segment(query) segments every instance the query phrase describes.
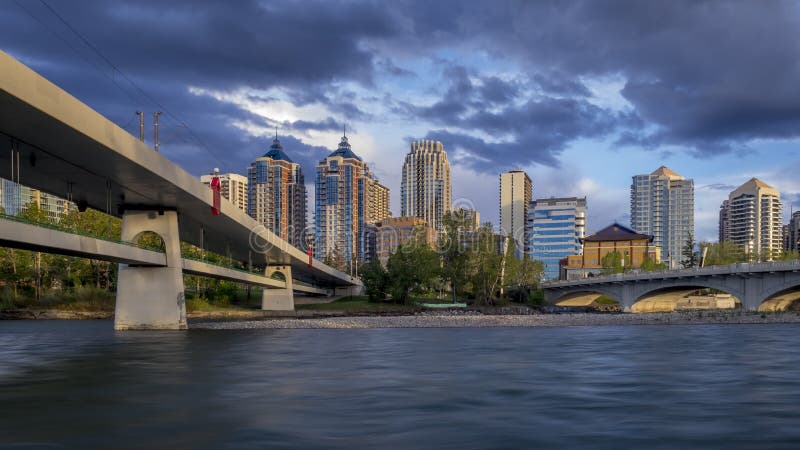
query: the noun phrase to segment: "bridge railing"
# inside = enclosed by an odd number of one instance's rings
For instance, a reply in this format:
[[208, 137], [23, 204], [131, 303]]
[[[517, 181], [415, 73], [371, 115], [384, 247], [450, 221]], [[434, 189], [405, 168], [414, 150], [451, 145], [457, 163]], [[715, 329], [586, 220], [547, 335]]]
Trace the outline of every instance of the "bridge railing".
[[663, 278], [688, 277], [692, 276], [739, 273], [756, 272], [767, 272], [777, 270], [800, 270], [800, 260], [789, 260], [785, 261], [775, 261], [752, 263], [735, 263], [727, 265], [719, 265], [696, 268], [665, 270], [646, 272], [637, 272], [603, 275], [587, 278], [568, 280], [555, 280], [542, 283], [542, 287], [555, 287], [621, 281], [628, 281]]
[[161, 253], [165, 253], [164, 249], [159, 248], [113, 238], [110, 237], [88, 232], [84, 230], [70, 228], [49, 222], [45, 222], [35, 221], [16, 216], [0, 213], [0, 220], [7, 220], [53, 230], [96, 239], [142, 249]]

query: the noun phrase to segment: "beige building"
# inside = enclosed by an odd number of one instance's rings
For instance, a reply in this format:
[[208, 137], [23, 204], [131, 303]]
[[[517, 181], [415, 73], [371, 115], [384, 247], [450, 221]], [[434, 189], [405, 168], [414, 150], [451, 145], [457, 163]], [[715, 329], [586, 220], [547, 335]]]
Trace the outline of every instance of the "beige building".
[[518, 253], [529, 252], [529, 241], [527, 224], [529, 207], [532, 197], [533, 184], [530, 178], [523, 170], [514, 170], [500, 174], [500, 202], [499, 206], [500, 232], [503, 236], [511, 235], [515, 240]]
[[376, 179], [371, 179], [369, 185], [369, 204], [368, 212], [369, 218], [367, 222], [373, 224], [390, 217], [389, 204], [389, 188], [379, 183]]
[[411, 142], [411, 150], [406, 156], [403, 168], [401, 187], [401, 217], [417, 217], [423, 219], [440, 234], [442, 230], [442, 218], [450, 211], [452, 202], [450, 166], [442, 143], [438, 141], [424, 140]]
[[746, 253], [756, 258], [771, 259], [782, 251], [782, 205], [779, 191], [756, 178], [752, 178], [730, 194], [727, 203], [723, 203], [721, 214], [725, 219], [726, 226], [721, 228], [722, 233], [721, 240], [735, 243], [743, 247]]
[[220, 173], [219, 169], [215, 168], [211, 174], [201, 176], [200, 181], [206, 185], [210, 185], [212, 178], [216, 176], [220, 178], [221, 192], [221, 196], [227, 199], [244, 211], [247, 211], [248, 199], [248, 189], [247, 191], [248, 182], [246, 177], [235, 173]]
[[395, 217], [393, 218], [387, 218], [375, 224], [375, 254], [381, 264], [385, 267], [390, 255], [396, 252], [399, 245], [406, 245], [416, 240], [420, 242], [424, 242], [431, 246], [435, 245], [436, 233], [432, 227], [428, 226], [426, 220], [414, 217]]

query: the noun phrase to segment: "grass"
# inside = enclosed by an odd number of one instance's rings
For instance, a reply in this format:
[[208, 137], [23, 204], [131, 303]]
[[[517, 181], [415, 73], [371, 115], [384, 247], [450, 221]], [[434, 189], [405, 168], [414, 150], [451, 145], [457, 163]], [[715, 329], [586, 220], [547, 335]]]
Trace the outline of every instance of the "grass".
[[346, 296], [329, 303], [298, 305], [295, 306], [296, 310], [321, 311], [334, 312], [343, 312], [347, 314], [389, 313], [393, 313], [412, 312], [420, 309], [419, 307], [383, 302], [369, 302], [368, 297], [364, 296]]
[[611, 297], [606, 295], [602, 295], [596, 299], [593, 303], [599, 305], [616, 305], [619, 303]]
[[44, 293], [38, 301], [34, 298], [33, 293], [20, 289], [20, 293], [15, 296], [11, 290], [7, 288], [0, 295], [0, 310], [23, 309], [45, 309], [88, 312], [105, 311], [113, 311], [115, 307], [115, 295], [103, 289], [91, 287], [77, 287], [69, 290], [52, 290]]
[[251, 310], [254, 308], [248, 308], [237, 305], [232, 305], [228, 299], [218, 300], [212, 300], [202, 297], [191, 297], [186, 299], [186, 312], [207, 312], [234, 311]]

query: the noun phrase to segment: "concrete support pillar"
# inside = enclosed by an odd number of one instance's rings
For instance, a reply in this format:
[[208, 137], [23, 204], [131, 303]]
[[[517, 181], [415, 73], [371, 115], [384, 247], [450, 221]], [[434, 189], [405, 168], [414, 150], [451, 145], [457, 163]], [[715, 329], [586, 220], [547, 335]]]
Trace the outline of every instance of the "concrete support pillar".
[[292, 278], [291, 266], [285, 265], [278, 266], [267, 266], [265, 272], [265, 276], [272, 279], [274, 275], [278, 274], [275, 278], [283, 279], [286, 284], [284, 289], [272, 289], [264, 288], [262, 295], [262, 310], [269, 311], [294, 311], [293, 285]]
[[125, 211], [122, 221], [121, 240], [134, 242], [145, 232], [153, 232], [159, 235], [164, 241], [166, 253], [166, 267], [142, 267], [120, 264], [118, 274], [115, 319], [115, 330], [152, 329], [187, 329], [181, 254], [177, 211]]
[[761, 278], [752, 277], [744, 278], [744, 294], [740, 300], [745, 311], [758, 311], [762, 300], [760, 297], [763, 283]]
[[617, 285], [614, 289], [619, 293], [617, 297], [623, 312], [632, 312], [632, 308], [637, 299], [634, 292], [634, 286], [629, 284]]

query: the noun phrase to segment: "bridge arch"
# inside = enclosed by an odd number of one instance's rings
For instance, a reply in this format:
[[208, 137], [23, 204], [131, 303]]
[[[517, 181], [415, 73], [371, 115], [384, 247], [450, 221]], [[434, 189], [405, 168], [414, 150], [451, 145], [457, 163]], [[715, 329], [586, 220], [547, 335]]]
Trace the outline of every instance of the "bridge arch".
[[599, 286], [593, 286], [582, 289], [573, 289], [558, 293], [551, 302], [552, 305], [559, 306], [588, 306], [602, 296], [607, 296], [613, 299], [622, 306], [623, 304], [619, 295], [616, 291]]
[[688, 308], [694, 307], [698, 309], [716, 309], [722, 307], [717, 302], [716, 298], [712, 304], [711, 298], [691, 301], [687, 297], [694, 292], [707, 289], [712, 289], [720, 291], [731, 296], [730, 300], [723, 302], [725, 308], [736, 307], [742, 307], [742, 294], [736, 290], [718, 283], [695, 280], [688, 280], [688, 283], [677, 283], [673, 286], [650, 288], [644, 287], [636, 290], [633, 296], [630, 311], [634, 313], [663, 312], [671, 312], [677, 309], [681, 303]]
[[792, 310], [800, 310], [800, 284], [794, 283], [788, 283], [765, 291], [760, 298], [760, 302], [758, 307], [758, 311], [763, 312], [772, 312]]
[[275, 270], [270, 274], [270, 278], [274, 280], [286, 282], [286, 276], [282, 271], [278, 270]]

